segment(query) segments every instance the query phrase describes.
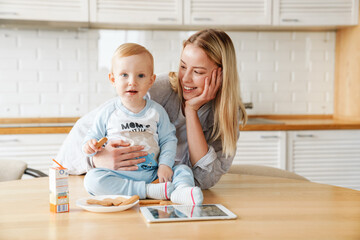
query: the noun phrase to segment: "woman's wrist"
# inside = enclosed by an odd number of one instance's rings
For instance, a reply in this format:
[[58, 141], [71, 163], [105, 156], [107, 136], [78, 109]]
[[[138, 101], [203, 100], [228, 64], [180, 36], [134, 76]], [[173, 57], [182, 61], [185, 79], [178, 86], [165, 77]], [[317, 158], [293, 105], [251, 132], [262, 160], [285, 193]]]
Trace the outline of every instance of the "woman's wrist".
[[196, 105], [192, 105], [187, 101], [185, 101], [185, 108], [184, 106], [185, 113], [190, 112], [188, 113], [193, 112], [197, 113], [197, 112], [200, 107], [194, 106]]
[[197, 116], [197, 110], [196, 110], [190, 106], [185, 106], [184, 112], [186, 117], [187, 118], [191, 118], [193, 116]]

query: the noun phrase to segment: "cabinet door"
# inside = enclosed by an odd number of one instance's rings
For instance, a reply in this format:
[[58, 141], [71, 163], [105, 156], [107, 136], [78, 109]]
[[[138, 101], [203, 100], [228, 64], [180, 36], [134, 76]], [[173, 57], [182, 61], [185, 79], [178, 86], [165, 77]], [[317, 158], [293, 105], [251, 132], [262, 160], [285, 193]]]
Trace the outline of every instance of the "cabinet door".
[[218, 26], [221, 25], [230, 25], [234, 26], [239, 25], [271, 25], [271, 18], [272, 0], [255, 0], [251, 1], [245, 0], [230, 0], [226, 1], [210, 0], [184, 0], [184, 20], [185, 24]]
[[95, 23], [107, 23], [114, 24], [118, 23], [133, 24], [167, 24], [178, 25], [182, 24], [182, 0], [154, 0], [150, 1], [146, 0], [120, 0], [116, 1], [110, 0], [90, 0], [90, 22]]
[[48, 174], [48, 170], [52, 163], [52, 159], [56, 157], [57, 153], [61, 146], [67, 134], [21, 134], [17, 135], [0, 135], [0, 159], [15, 160], [21, 160], [27, 163], [28, 167], [40, 170]]
[[84, 22], [88, 22], [88, 0], [73, 0], [69, 1], [57, 0], [53, 0], [49, 1], [45, 0], [0, 0], [0, 19], [23, 20], [46, 21], [63, 21]]
[[359, 0], [284, 0], [274, 0], [273, 24], [283, 26], [326, 26], [349, 25], [356, 25], [358, 22]]
[[286, 135], [286, 133], [282, 131], [245, 131], [240, 133], [240, 137], [237, 143], [237, 148], [236, 155], [233, 161], [233, 164], [245, 164], [260, 165], [274, 167], [278, 168], [285, 169]]
[[351, 188], [360, 190], [360, 130], [331, 130], [327, 131], [294, 131], [288, 132], [288, 149], [289, 169], [307, 178], [311, 181]]

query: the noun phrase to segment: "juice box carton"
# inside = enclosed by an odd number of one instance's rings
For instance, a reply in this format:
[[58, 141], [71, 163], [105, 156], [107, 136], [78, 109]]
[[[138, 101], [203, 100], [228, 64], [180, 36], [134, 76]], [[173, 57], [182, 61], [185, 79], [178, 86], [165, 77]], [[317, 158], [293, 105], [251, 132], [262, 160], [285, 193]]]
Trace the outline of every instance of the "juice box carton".
[[68, 178], [69, 174], [67, 169], [63, 167], [51, 167], [49, 170], [49, 178], [50, 200], [50, 211], [53, 212], [58, 213], [65, 212], [69, 212], [69, 197]]

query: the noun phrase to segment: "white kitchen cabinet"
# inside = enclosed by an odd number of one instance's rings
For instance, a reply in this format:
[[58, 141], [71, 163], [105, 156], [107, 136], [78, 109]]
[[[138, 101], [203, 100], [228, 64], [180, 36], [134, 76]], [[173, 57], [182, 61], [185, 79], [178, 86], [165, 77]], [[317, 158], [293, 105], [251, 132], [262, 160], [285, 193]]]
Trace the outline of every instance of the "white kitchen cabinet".
[[359, 0], [288, 0], [273, 0], [273, 25], [278, 26], [330, 26], [353, 25], [357, 25], [358, 21]]
[[150, 1], [146, 0], [120, 0], [116, 1], [110, 0], [90, 0], [90, 22], [99, 24], [103, 23], [114, 24], [130, 24], [145, 25], [149, 24], [166, 25], [182, 25], [182, 0], [154, 0]]
[[40, 170], [48, 174], [48, 170], [52, 163], [52, 159], [56, 157], [57, 153], [61, 146], [67, 134], [18, 134], [14, 135], [0, 135], [0, 159], [15, 160], [21, 160], [27, 163], [28, 167]]
[[70, 0], [72, 1], [55, 0], [0, 0], [0, 19], [15, 20], [47, 21], [84, 22], [88, 22], [88, 0]]
[[255, 0], [251, 1], [245, 0], [231, 0], [227, 1], [209, 0], [184, 0], [184, 23], [191, 25], [209, 25], [214, 26], [225, 25], [229, 26], [254, 25], [271, 25], [272, 0]]
[[233, 165], [240, 164], [245, 164], [260, 165], [274, 167], [282, 169], [285, 169], [286, 157], [286, 132], [282, 131], [244, 131], [240, 133], [240, 137], [237, 143], [237, 150], [236, 155], [233, 161]]
[[20, 20], [52, 22], [79, 22], [91, 27], [135, 27], [172, 26], [179, 29], [195, 26], [223, 26], [241, 29], [256, 26], [264, 28], [285, 27], [294, 27], [298, 26], [305, 27], [334, 27], [358, 24], [359, 0], [255, 0], [251, 1], [245, 0], [229, 0], [225, 1], [209, 0], [121, 0], [69, 0], [65, 1], [57, 0], [0, 0], [0, 20]]
[[288, 131], [288, 156], [289, 170], [299, 174], [307, 178], [311, 181], [351, 188], [360, 190], [360, 130], [328, 130], [324, 131]]

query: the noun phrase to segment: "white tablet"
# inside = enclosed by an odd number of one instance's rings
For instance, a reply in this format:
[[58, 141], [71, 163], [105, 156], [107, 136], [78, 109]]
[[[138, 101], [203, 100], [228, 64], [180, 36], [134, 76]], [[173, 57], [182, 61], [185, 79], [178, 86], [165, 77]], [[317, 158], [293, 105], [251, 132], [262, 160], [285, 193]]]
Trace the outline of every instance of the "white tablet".
[[140, 209], [147, 222], [153, 223], [158, 222], [185, 221], [204, 220], [216, 220], [235, 219], [238, 217], [229, 210], [220, 204], [208, 204], [206, 205], [179, 205], [157, 206], [153, 206], [141, 207]]

